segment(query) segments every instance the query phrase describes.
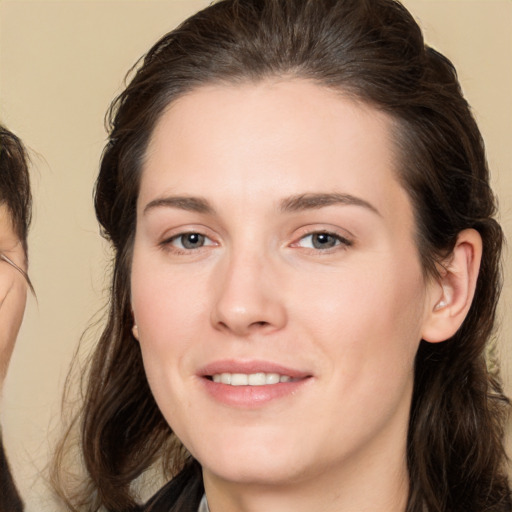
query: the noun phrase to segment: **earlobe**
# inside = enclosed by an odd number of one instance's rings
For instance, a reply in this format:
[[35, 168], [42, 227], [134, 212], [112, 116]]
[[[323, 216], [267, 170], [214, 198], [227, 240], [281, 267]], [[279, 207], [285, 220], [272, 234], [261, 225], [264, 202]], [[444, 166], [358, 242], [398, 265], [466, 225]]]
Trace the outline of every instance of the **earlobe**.
[[131, 315], [133, 323], [132, 328], [132, 334], [137, 341], [139, 341], [139, 335], [138, 328], [135, 317], [133, 309], [133, 306], [131, 309]]
[[453, 336], [462, 324], [471, 306], [475, 291], [482, 253], [482, 241], [479, 233], [473, 229], [468, 229], [459, 233], [456, 244], [451, 254], [442, 264], [438, 278], [432, 281], [429, 294], [430, 298], [427, 307], [427, 312], [421, 337], [426, 341], [433, 343], [445, 341]]
[[444, 298], [443, 298], [435, 305], [434, 310], [434, 311], [438, 311], [448, 306], [449, 302]]

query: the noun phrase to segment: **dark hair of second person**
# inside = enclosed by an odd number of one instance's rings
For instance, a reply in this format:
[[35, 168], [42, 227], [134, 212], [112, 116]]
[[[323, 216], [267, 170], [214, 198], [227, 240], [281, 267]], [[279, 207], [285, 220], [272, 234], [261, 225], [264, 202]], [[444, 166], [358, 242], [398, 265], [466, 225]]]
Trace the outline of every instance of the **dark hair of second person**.
[[[0, 125], [0, 291], [0, 323], [3, 333], [0, 337], [0, 390], [2, 385], [24, 311], [27, 285], [32, 289], [27, 273], [27, 237], [31, 216], [31, 200], [30, 183], [26, 151], [20, 139], [5, 127]], [[0, 437], [0, 511], [18, 512], [24, 508], [13, 480], [2, 442]]]

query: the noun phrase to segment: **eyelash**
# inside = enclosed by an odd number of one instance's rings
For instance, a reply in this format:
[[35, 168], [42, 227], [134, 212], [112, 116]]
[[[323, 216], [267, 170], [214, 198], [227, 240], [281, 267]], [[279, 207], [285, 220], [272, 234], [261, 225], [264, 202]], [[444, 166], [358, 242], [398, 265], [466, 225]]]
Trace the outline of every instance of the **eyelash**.
[[[200, 250], [204, 247], [213, 246], [218, 245], [211, 240], [208, 236], [198, 231], [189, 231], [176, 234], [171, 237], [166, 239], [159, 244], [163, 247], [166, 248], [172, 247], [172, 250], [178, 254], [189, 254], [196, 251]], [[183, 243], [184, 238], [188, 236], [196, 236], [204, 241], [208, 241], [211, 243], [206, 243], [198, 247], [185, 247]], [[180, 246], [173, 245], [173, 243], [182, 239]]]
[[313, 252], [317, 254], [320, 253], [328, 254], [340, 250], [344, 250], [353, 245], [353, 242], [347, 238], [336, 233], [324, 230], [316, 230], [303, 234], [297, 241], [290, 245], [293, 247], [301, 247], [300, 243], [310, 237], [312, 245], [314, 245], [314, 237], [326, 236], [327, 237], [334, 241], [334, 245], [325, 248], [311, 247], [302, 247], [305, 249]]
[[[336, 233], [324, 230], [317, 230], [308, 232], [302, 235], [297, 241], [290, 244], [290, 247], [301, 247], [316, 254], [321, 253], [328, 254], [338, 250], [343, 250], [354, 245], [352, 241]], [[159, 244], [166, 249], [171, 248], [176, 254], [190, 254], [210, 246], [215, 246], [218, 244], [206, 235], [198, 231], [189, 231], [176, 234], [171, 237], [164, 240]], [[332, 243], [333, 240], [335, 244], [324, 248], [314, 247], [315, 243], [314, 237], [323, 237], [321, 236], [329, 237]], [[192, 236], [198, 237], [198, 242], [204, 242], [198, 247], [184, 247], [185, 237], [190, 237]], [[299, 243], [311, 237], [312, 247], [304, 247]], [[174, 245], [175, 241], [181, 241], [179, 246]], [[193, 240], [191, 243], [194, 244]]]

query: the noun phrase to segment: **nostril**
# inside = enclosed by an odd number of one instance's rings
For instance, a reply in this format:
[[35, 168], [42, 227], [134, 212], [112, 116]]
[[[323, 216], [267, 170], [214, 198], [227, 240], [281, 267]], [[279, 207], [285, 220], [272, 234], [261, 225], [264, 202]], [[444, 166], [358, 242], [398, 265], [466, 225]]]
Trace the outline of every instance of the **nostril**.
[[253, 322], [252, 325], [258, 327], [263, 327], [269, 325], [269, 323], [265, 321], [259, 321], [257, 322]]
[[216, 328], [222, 330], [235, 332], [239, 334], [248, 334], [253, 333], [261, 329], [265, 329], [272, 325], [271, 322], [263, 321], [246, 322], [242, 321], [238, 322], [234, 320], [230, 322], [228, 321], [218, 321], [216, 324]]

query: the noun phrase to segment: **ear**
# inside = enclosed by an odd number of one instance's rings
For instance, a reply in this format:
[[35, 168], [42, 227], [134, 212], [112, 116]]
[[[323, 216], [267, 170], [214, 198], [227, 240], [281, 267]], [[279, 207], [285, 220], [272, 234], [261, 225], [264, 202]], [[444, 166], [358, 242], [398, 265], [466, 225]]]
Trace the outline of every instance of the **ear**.
[[422, 338], [426, 341], [433, 343], [445, 341], [454, 335], [462, 324], [470, 308], [474, 296], [482, 253], [482, 242], [480, 234], [475, 229], [468, 229], [459, 233], [456, 244], [453, 251], [447, 259], [440, 264], [439, 277], [431, 280], [425, 320], [423, 325]]
[[132, 333], [134, 337], [138, 342], [139, 340], [139, 336], [138, 327], [135, 318], [133, 308], [131, 308], [131, 314], [133, 323], [132, 328]]

